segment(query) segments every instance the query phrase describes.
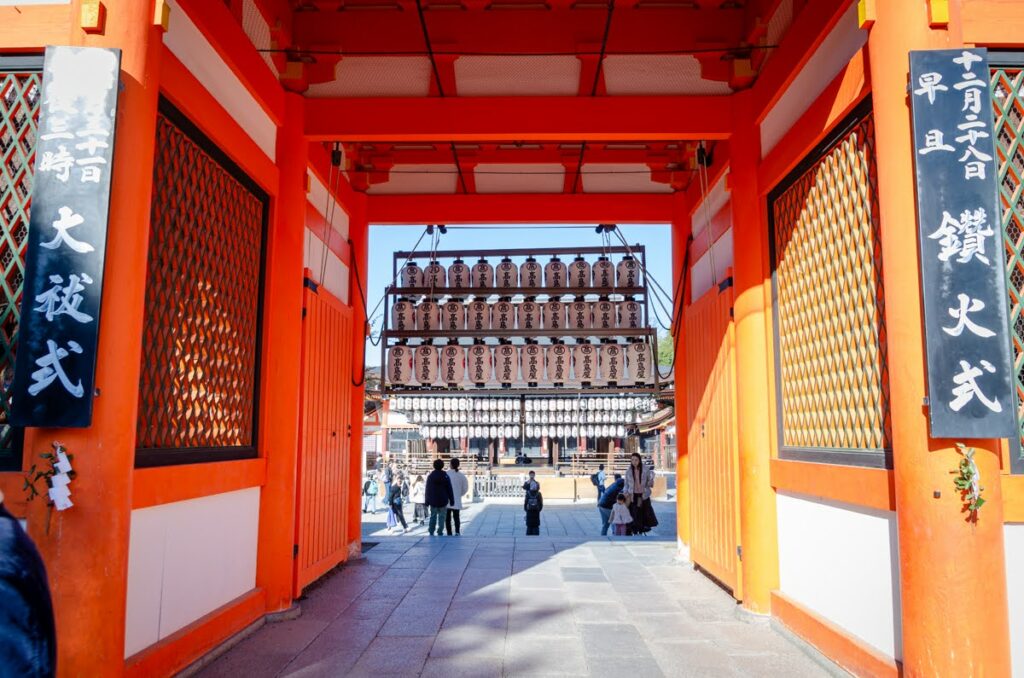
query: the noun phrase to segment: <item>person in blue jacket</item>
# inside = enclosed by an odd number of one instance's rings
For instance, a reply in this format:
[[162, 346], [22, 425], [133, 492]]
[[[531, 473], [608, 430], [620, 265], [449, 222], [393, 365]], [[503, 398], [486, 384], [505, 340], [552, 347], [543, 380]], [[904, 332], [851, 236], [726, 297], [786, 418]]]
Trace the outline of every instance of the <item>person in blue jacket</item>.
[[45, 566], [36, 548], [19, 523], [3, 506], [3, 493], [0, 491], [0, 678], [47, 678], [55, 675], [56, 663], [55, 625]]
[[612, 510], [616, 502], [617, 495], [623, 491], [624, 484], [624, 480], [621, 474], [614, 474], [614, 482], [604, 492], [601, 499], [597, 502], [602, 521], [601, 536], [607, 536]]

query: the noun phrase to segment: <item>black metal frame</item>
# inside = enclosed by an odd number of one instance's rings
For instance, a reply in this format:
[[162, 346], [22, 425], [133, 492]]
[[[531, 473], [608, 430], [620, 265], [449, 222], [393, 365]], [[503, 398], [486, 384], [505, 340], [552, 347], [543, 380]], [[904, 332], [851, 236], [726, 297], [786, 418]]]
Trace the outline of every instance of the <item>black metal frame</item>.
[[190, 119], [161, 94], [158, 107], [159, 113], [163, 115], [216, 162], [258, 200], [262, 206], [261, 243], [259, 257], [259, 271], [254, 358], [252, 412], [252, 440], [250, 445], [225, 447], [167, 448], [136, 448], [135, 468], [141, 468], [257, 458], [259, 454], [258, 449], [260, 422], [260, 411], [264, 324], [263, 325], [270, 210], [270, 199], [268, 193], [254, 180]]
[[780, 459], [876, 468], [892, 468], [892, 449], [865, 450], [841, 448], [801, 448], [784, 446], [782, 379], [780, 361], [780, 341], [778, 309], [778, 283], [776, 265], [775, 221], [773, 207], [777, 199], [802, 177], [812, 167], [837, 145], [847, 134], [872, 113], [872, 100], [869, 94], [816, 146], [805, 157], [792, 171], [768, 193], [768, 237], [771, 272], [773, 332], [775, 388], [776, 402], [775, 408], [777, 449]]
[[[648, 327], [650, 314], [645, 245], [631, 246], [540, 247], [534, 248], [429, 250], [423, 251], [396, 251], [393, 255], [393, 280], [398, 280], [400, 262], [419, 259], [441, 259], [543, 255], [626, 254], [639, 256], [643, 273], [643, 286], [632, 288], [565, 287], [507, 288], [435, 288], [429, 287], [411, 288], [389, 285], [384, 291], [384, 329], [381, 334], [382, 394], [389, 395], [444, 394], [459, 391], [477, 394], [510, 395], [564, 395], [567, 391], [599, 395], [624, 391], [647, 394], [660, 392], [660, 374], [657, 363], [658, 350], [656, 329]], [[392, 388], [383, 377], [387, 362], [386, 356], [390, 339], [490, 338], [500, 334], [493, 330], [434, 331], [430, 332], [389, 330], [392, 296], [417, 297], [436, 299], [447, 297], [463, 299], [477, 298], [531, 296], [564, 297], [604, 296], [611, 297], [642, 296], [644, 327], [633, 330], [623, 328], [576, 330], [508, 330], [500, 332], [501, 336], [545, 338], [554, 335], [561, 337], [650, 337], [654, 377], [653, 385], [584, 387], [578, 386], [521, 388], [497, 388], [491, 387], [450, 389], [446, 387], [412, 387]]]
[[[1003, 68], [1010, 67], [1017, 67], [1024, 68], [1024, 51], [993, 51], [989, 50], [989, 67]], [[1021, 435], [1008, 439], [1010, 458], [1010, 472], [1015, 475], [1024, 473], [1024, 449], [1021, 444]], [[1018, 420], [1019, 429], [1020, 405], [1017, 393], [1016, 385], [1014, 385], [1013, 394]], [[1011, 338], [1013, 329], [1011, 326]]]
[[[44, 64], [44, 56], [41, 52], [31, 54], [10, 55], [0, 54], [0, 73], [20, 72], [27, 73], [42, 73]], [[0, 450], [0, 472], [11, 471], [17, 472], [22, 470], [24, 463], [24, 427], [12, 427], [11, 446], [8, 451]]]

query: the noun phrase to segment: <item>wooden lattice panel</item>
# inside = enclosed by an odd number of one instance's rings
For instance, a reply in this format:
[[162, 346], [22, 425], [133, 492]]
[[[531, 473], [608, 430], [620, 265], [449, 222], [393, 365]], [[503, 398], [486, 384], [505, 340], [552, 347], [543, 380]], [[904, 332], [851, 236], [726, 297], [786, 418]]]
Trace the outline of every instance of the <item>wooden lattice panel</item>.
[[890, 449], [891, 439], [877, 192], [872, 119], [868, 117], [859, 122], [773, 201], [774, 236], [773, 249], [776, 283], [776, 323], [781, 403], [781, 443], [783, 448], [876, 451]]
[[181, 127], [163, 114], [158, 120], [143, 343], [138, 440], [139, 449], [247, 447], [253, 445], [261, 258], [265, 203]]
[[1024, 70], [1020, 66], [1012, 68], [991, 68], [992, 99], [994, 110], [995, 142], [998, 155], [998, 181], [1002, 214], [1002, 228], [1006, 257], [1009, 299], [1009, 316], [1016, 374], [1017, 416], [1021, 445], [1019, 455], [1024, 453], [1024, 340]]
[[41, 73], [0, 72], [0, 276], [0, 394], [0, 467], [18, 463], [20, 456], [17, 447], [15, 431], [7, 424], [10, 412], [10, 388], [13, 378], [21, 298], [23, 289], [24, 257], [28, 234], [39, 110]]

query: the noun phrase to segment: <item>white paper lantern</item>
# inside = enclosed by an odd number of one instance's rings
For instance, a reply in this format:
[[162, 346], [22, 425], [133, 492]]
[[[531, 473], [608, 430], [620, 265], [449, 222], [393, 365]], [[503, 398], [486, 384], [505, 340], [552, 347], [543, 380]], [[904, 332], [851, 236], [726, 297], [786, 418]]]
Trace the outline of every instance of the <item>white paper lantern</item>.
[[454, 263], [448, 267], [448, 276], [449, 286], [455, 288], [466, 288], [470, 286], [470, 270], [468, 265], [466, 265], [462, 259], [456, 259]]
[[625, 437], [626, 433], [625, 427], [620, 425], [616, 427], [616, 436], [622, 438], [620, 437]]
[[452, 428], [449, 426], [447, 426], [442, 428], [442, 438], [449, 439], [452, 437]]
[[588, 425], [584, 427], [585, 435], [587, 437], [594, 437], [595, 433], [595, 427], [592, 425]]

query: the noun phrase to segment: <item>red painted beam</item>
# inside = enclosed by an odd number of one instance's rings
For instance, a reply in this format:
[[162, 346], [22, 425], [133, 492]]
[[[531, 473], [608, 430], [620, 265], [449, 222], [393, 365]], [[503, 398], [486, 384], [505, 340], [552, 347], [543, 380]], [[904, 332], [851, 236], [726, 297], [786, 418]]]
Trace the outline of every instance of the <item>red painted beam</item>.
[[372, 195], [367, 197], [367, 215], [370, 224], [486, 223], [669, 223], [672, 217], [672, 193], [659, 194], [536, 194], [438, 195]]
[[450, 98], [353, 98], [309, 99], [306, 106], [306, 137], [313, 141], [490, 141], [665, 141], [726, 139], [731, 133], [732, 101], [726, 96], [639, 96], [635, 97], [472, 97]]
[[[460, 144], [456, 149], [460, 160], [477, 164], [546, 164], [561, 165], [568, 161], [577, 162], [580, 155], [580, 142], [564, 144], [532, 144], [520, 146], [489, 144]], [[664, 141], [650, 144], [587, 144], [584, 160], [585, 164], [655, 164], [661, 166], [675, 162], [687, 167], [695, 152], [695, 142], [682, 142], [669, 149]], [[390, 165], [445, 164], [452, 162], [451, 144], [395, 144], [373, 143], [346, 149], [347, 154], [356, 164], [379, 169], [378, 162]]]
[[[480, 5], [453, 12], [451, 8], [432, 10], [427, 2], [424, 15], [435, 54], [522, 54], [529, 55], [574, 54], [580, 51], [599, 52], [607, 21], [606, 3], [570, 10], [569, 3], [560, 0], [550, 7], [521, 5], [514, 9], [501, 9]], [[681, 7], [653, 6], [649, 3], [643, 7], [617, 7], [607, 38], [606, 54], [660, 54], [735, 48], [740, 46], [746, 36], [745, 12], [742, 8], [701, 10]], [[293, 46], [302, 50], [340, 50], [347, 54], [427, 54], [415, 1], [400, 0], [396, 2], [375, 4], [371, 11], [348, 7], [343, 11], [304, 11], [293, 14]]]

